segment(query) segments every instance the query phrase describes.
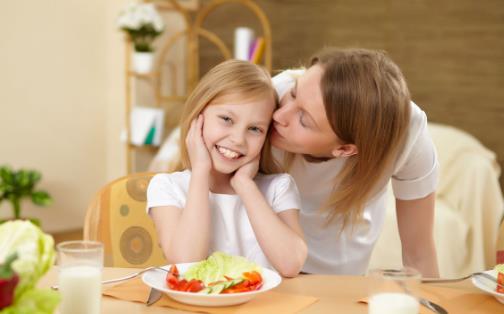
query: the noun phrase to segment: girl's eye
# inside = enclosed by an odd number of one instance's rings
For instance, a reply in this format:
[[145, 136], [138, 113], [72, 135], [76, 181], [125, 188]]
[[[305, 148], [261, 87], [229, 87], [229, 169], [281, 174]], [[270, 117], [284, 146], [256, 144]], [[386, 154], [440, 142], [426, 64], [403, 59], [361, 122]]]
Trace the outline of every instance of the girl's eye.
[[296, 98], [295, 91], [294, 87], [293, 89], [292, 87], [290, 91], [290, 95], [294, 100]]
[[263, 133], [263, 130], [261, 128], [257, 127], [250, 127], [249, 130], [255, 133]]
[[232, 121], [232, 119], [230, 117], [226, 116], [220, 116], [218, 117], [226, 123], [231, 123]]

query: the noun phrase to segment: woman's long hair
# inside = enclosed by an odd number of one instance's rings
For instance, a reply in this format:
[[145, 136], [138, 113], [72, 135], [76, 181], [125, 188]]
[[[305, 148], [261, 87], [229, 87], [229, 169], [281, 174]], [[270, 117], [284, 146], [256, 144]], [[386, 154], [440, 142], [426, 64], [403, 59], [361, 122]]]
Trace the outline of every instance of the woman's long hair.
[[344, 168], [334, 180], [334, 189], [321, 208], [329, 210], [330, 221], [337, 215], [342, 218], [342, 230], [346, 226], [360, 221], [365, 205], [381, 189], [388, 179], [387, 174], [391, 172], [395, 162], [407, 136], [410, 117], [410, 95], [406, 82], [400, 69], [393, 61], [382, 52], [362, 49], [339, 49], [329, 48], [321, 51], [311, 58], [310, 66], [319, 65], [325, 70], [320, 82], [326, 114], [332, 129], [339, 139], [346, 144], [355, 144], [358, 150], [357, 154], [347, 158]]
[[[210, 103], [218, 98], [229, 95], [235, 95], [243, 100], [248, 100], [252, 101], [260, 99], [270, 98], [276, 102], [276, 96], [272, 85], [270, 76], [267, 71], [260, 67], [249, 62], [236, 60], [229, 60], [221, 63], [210, 70], [200, 81], [187, 100], [181, 117], [180, 126], [181, 130], [180, 143], [180, 161], [168, 172], [179, 171], [185, 169], [191, 169], [190, 161], [185, 140], [192, 121], [197, 118]], [[279, 168], [273, 159], [269, 137], [269, 129], [261, 153], [259, 171], [266, 174], [279, 172]]]

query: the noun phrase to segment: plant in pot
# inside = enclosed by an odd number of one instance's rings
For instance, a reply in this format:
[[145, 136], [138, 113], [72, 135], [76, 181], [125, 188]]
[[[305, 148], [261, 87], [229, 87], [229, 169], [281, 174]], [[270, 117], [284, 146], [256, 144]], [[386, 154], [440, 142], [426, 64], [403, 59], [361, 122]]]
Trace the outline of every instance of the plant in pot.
[[[39, 206], [46, 206], [52, 204], [52, 198], [46, 191], [36, 190], [36, 185], [38, 184], [42, 177], [41, 173], [35, 170], [29, 170], [21, 169], [16, 171], [7, 166], [0, 166], [0, 205], [4, 200], [11, 204], [13, 214], [12, 219], [27, 219], [39, 226], [41, 222], [35, 218], [23, 218], [21, 215], [21, 202], [25, 199], [30, 199], [35, 204]], [[5, 221], [0, 220], [0, 223]]]
[[152, 68], [154, 58], [153, 49], [153, 40], [163, 32], [164, 28], [164, 24], [162, 18], [157, 11], [153, 3], [136, 3], [132, 2], [120, 13], [117, 23], [120, 29], [126, 32], [133, 44], [134, 49], [133, 62], [133, 68], [136, 73], [144, 74], [150, 72]]

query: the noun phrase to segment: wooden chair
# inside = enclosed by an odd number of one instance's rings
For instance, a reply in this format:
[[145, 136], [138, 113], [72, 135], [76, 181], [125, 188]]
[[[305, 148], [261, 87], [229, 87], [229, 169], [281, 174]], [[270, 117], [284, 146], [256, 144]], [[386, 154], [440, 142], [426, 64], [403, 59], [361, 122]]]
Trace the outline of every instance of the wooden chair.
[[109, 183], [97, 192], [87, 211], [84, 226], [84, 239], [104, 242], [104, 265], [112, 267], [143, 267], [165, 265], [167, 263], [159, 246], [154, 224], [146, 212], [146, 189], [154, 173], [136, 173], [115, 180]]

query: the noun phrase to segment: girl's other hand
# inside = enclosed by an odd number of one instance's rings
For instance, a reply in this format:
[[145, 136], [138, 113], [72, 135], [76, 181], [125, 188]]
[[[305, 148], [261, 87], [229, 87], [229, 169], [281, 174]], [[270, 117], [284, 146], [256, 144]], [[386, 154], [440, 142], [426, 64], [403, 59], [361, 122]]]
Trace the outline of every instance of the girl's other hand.
[[244, 180], [251, 180], [256, 176], [259, 169], [259, 163], [260, 157], [258, 154], [258, 156], [242, 166], [237, 170], [231, 179], [230, 183], [233, 188], [236, 192], [236, 187]]
[[212, 164], [209, 152], [205, 144], [202, 133], [203, 131], [203, 115], [200, 114], [197, 119], [193, 120], [186, 138], [186, 144], [191, 165], [192, 171], [199, 170], [209, 172]]

